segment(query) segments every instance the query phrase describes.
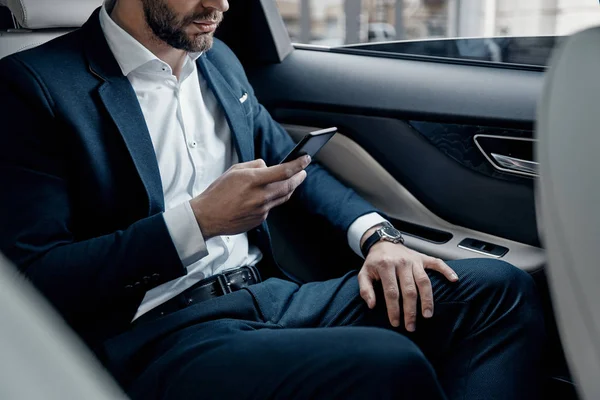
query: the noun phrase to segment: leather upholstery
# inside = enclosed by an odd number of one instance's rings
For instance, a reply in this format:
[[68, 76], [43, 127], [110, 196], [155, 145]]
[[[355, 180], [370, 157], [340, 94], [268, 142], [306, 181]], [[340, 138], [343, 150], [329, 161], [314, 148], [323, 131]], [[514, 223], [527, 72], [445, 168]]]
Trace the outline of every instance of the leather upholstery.
[[102, 4], [102, 0], [0, 0], [4, 2], [15, 16], [21, 27], [28, 29], [71, 28], [81, 27], [96, 8]]
[[64, 34], [68, 33], [70, 30], [53, 30], [49, 31], [23, 32], [12, 32], [0, 31], [0, 59], [8, 55], [35, 47]]
[[70, 399], [107, 400], [127, 399], [120, 389], [79, 339], [45, 300], [0, 253], [0, 320], [2, 324], [0, 328], [0, 396], [4, 399], [35, 399], [58, 400]]
[[15, 17], [22, 29], [0, 31], [0, 59], [8, 55], [35, 47], [55, 38], [67, 33], [73, 29], [82, 26], [96, 8], [102, 4], [102, 0], [0, 0], [0, 6], [7, 6]]
[[600, 399], [600, 317], [600, 267], [598, 247], [600, 242], [600, 170], [598, 166], [598, 155], [600, 148], [600, 81], [597, 74], [600, 69], [600, 27], [576, 34], [569, 38], [554, 55], [546, 80], [543, 98], [539, 105], [537, 134], [539, 138], [537, 157], [540, 163], [541, 178], [537, 189], [539, 218], [543, 240], [549, 254], [548, 274], [560, 331], [571, 369], [579, 387], [580, 393], [585, 399]]

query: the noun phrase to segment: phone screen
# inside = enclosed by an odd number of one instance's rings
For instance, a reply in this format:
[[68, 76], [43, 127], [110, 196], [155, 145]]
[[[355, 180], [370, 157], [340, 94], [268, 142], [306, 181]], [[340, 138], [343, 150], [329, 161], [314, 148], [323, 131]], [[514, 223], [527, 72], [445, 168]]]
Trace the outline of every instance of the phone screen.
[[280, 164], [292, 161], [304, 155], [310, 155], [312, 159], [337, 132], [337, 128], [330, 128], [320, 131], [312, 132], [305, 136], [287, 156], [282, 160]]

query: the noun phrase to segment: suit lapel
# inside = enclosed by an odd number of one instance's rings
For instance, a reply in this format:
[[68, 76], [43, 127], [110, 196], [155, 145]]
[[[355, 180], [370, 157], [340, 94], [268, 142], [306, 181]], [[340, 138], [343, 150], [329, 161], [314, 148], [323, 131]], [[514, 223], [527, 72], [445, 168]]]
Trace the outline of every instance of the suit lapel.
[[246, 162], [254, 159], [253, 145], [252, 141], [253, 137], [246, 119], [245, 111], [241, 103], [239, 98], [242, 94], [237, 95], [219, 71], [207, 58], [205, 54], [198, 59], [197, 63], [201, 72], [220, 103], [225, 113], [233, 138], [240, 162]]
[[164, 211], [164, 198], [157, 158], [145, 120], [135, 93], [126, 77], [106, 83], [100, 87], [99, 94], [107, 110], [121, 134], [127, 148], [148, 195], [150, 215]]
[[107, 43], [100, 25], [98, 9], [83, 27], [87, 32], [90, 41], [84, 46], [92, 73], [104, 81], [98, 89], [98, 93], [100, 98], [122, 137], [147, 193], [149, 202], [148, 207], [150, 216], [164, 210], [164, 198], [158, 163], [146, 122], [134, 91], [129, 81], [123, 74]]

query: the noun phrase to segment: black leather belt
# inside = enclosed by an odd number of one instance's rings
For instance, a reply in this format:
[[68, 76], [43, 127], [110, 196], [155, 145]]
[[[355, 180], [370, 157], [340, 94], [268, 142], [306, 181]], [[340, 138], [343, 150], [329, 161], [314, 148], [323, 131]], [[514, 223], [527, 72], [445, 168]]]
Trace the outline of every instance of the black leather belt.
[[239, 290], [262, 281], [258, 269], [252, 266], [246, 266], [221, 273], [202, 280], [175, 297], [149, 311], [138, 318], [132, 323], [139, 324], [151, 321], [192, 305]]

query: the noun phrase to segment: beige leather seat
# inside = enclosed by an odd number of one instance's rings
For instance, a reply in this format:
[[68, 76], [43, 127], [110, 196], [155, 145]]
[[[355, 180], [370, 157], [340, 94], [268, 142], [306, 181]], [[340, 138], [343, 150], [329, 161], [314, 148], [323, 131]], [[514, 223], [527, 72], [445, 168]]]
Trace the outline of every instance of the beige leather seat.
[[[52, 308], [0, 254], [0, 399], [22, 400], [37, 399], [59, 400], [84, 399], [103, 400], [126, 399], [124, 395], [108, 374]], [[21, 29], [0, 32], [0, 58], [19, 51], [34, 47], [82, 25], [96, 8], [101, 4], [103, 0], [0, 0], [0, 4], [9, 7]]]
[[52, 400], [112, 400], [127, 399], [107, 373], [56, 313], [47, 303], [0, 254], [0, 399], [23, 400], [39, 399]]
[[538, 109], [538, 138], [537, 157], [540, 163], [541, 178], [537, 189], [538, 213], [542, 237], [549, 255], [548, 275], [559, 328], [571, 370], [583, 399], [600, 399], [600, 169], [600, 158], [600, 28], [594, 28], [575, 35], [568, 39], [555, 54], [547, 75], [544, 93]]
[[95, 9], [102, 4], [102, 0], [0, 0], [0, 6], [5, 6], [9, 8], [13, 15], [18, 27], [10, 30], [0, 31], [0, 59], [10, 54], [35, 47], [83, 25]]

